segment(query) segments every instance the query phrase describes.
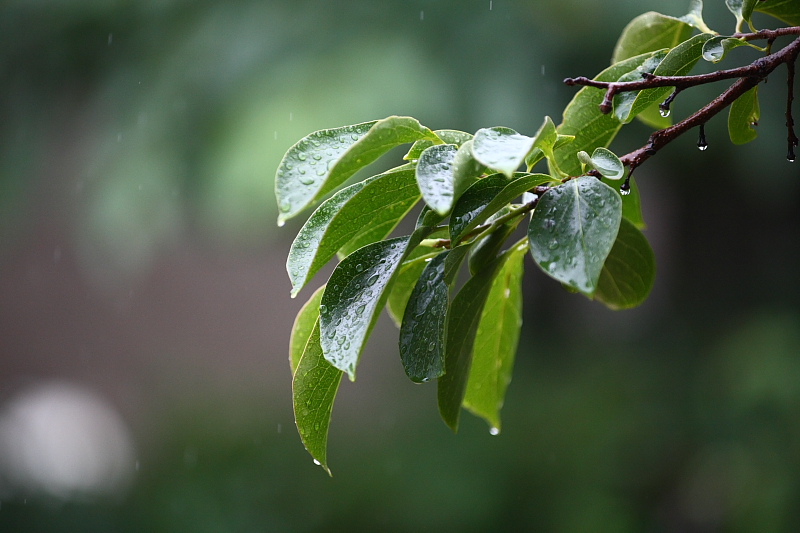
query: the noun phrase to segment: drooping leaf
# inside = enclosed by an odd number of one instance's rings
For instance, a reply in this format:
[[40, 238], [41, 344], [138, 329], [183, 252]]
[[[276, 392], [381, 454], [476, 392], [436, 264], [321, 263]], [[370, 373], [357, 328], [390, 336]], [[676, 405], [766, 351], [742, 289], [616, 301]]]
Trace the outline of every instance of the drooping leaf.
[[510, 178], [523, 162], [533, 146], [536, 139], [519, 134], [513, 129], [501, 127], [479, 129], [473, 140], [472, 151], [474, 158], [483, 165]]
[[753, 127], [757, 125], [760, 118], [760, 109], [758, 97], [758, 85], [749, 90], [734, 101], [729, 110], [728, 123], [729, 136], [732, 142], [737, 145], [744, 144], [753, 140], [757, 137], [757, 133]]
[[800, 25], [800, 1], [796, 0], [766, 0], [762, 2], [755, 2], [754, 10], [760, 12], [767, 14], [776, 18], [791, 26], [796, 26]]
[[[470, 273], [474, 275], [481, 271], [488, 264], [496, 258], [507, 239], [515, 230], [524, 217], [521, 215], [503, 224], [497, 229], [488, 235], [476, 241], [472, 248], [469, 258], [468, 265]], [[490, 218], [488, 222], [492, 222], [494, 219], [507, 213], [508, 208], [503, 208]]]
[[690, 37], [692, 32], [692, 25], [683, 20], [654, 12], [647, 12], [635, 18], [626, 26], [616, 44], [612, 58], [612, 64], [646, 53], [666, 48], [673, 48]]
[[442, 216], [448, 214], [452, 207], [455, 193], [453, 178], [453, 164], [458, 148], [453, 145], [445, 144], [432, 146], [424, 150], [420, 156], [416, 169], [416, 178], [418, 186], [427, 205]]
[[602, 147], [597, 147], [590, 158], [594, 166], [605, 178], [613, 180], [618, 180], [624, 177], [625, 169], [619, 158], [614, 153], [607, 149]]
[[386, 237], [416, 203], [420, 196], [412, 164], [404, 166], [342, 189], [318, 207], [301, 229], [291, 247], [287, 262], [287, 270], [293, 286], [292, 296], [296, 295], [314, 275], [324, 265], [341, 249], [349, 253], [358, 248]]
[[503, 405], [507, 387], [510, 382], [522, 321], [522, 297], [521, 284], [524, 258], [528, 248], [528, 243], [523, 241], [512, 247], [504, 263], [494, 279], [479, 321], [474, 344], [472, 361], [463, 406], [474, 414], [483, 418], [489, 423], [493, 433], [498, 433], [501, 427], [500, 412]]
[[[703, 46], [713, 36], [709, 34], [699, 34], [678, 45], [667, 54], [652, 73], [657, 76], [680, 76], [688, 74], [702, 56]], [[662, 87], [634, 92], [627, 92], [616, 95], [614, 99], [614, 114], [621, 122], [626, 123], [639, 113], [651, 106], [664, 100], [674, 89], [670, 87]]]
[[748, 43], [744, 40], [723, 36], [714, 36], [703, 45], [702, 56], [704, 60], [714, 63], [721, 61], [729, 51], [740, 46], [744, 46]]
[[[591, 153], [599, 146], [608, 147], [622, 125], [612, 114], [602, 114], [599, 109], [606, 90], [592, 87], [583, 87], [573, 98], [564, 111], [562, 123], [558, 127], [558, 134], [575, 136], [574, 142], [555, 148], [554, 153], [559, 168], [570, 175], [579, 175], [581, 171], [579, 162], [576, 156], [577, 152], [582, 150]], [[594, 78], [599, 81], [613, 82], [638, 67], [654, 54], [650, 52], [619, 62], [606, 69]]]
[[512, 181], [500, 174], [489, 176], [480, 180], [467, 189], [456, 204], [450, 218], [450, 239], [457, 244], [467, 234], [504, 206], [523, 193], [535, 187], [552, 181], [552, 177], [542, 174], [529, 174], [517, 173]]
[[280, 212], [278, 221], [279, 225], [338, 187], [356, 172], [369, 164], [394, 147], [422, 139], [438, 142], [436, 135], [413, 118], [393, 116], [382, 120], [314, 132], [299, 141], [286, 152], [278, 168], [275, 180], [275, 190]]
[[322, 297], [320, 309], [321, 342], [325, 358], [335, 367], [348, 373], [351, 380], [355, 380], [355, 371], [360, 355], [385, 300], [384, 294], [410, 243], [409, 237], [401, 237], [367, 245], [354, 252], [343, 260], [332, 273]]
[[294, 374], [312, 331], [318, 320], [319, 316], [319, 307], [321, 299], [325, 286], [323, 285], [314, 292], [310, 298], [303, 306], [298, 313], [294, 322], [290, 337], [290, 354], [289, 358], [292, 375]]
[[631, 308], [640, 305], [648, 296], [652, 288], [655, 277], [655, 256], [645, 236], [630, 222], [623, 219], [620, 225], [618, 234], [601, 272], [594, 298], [612, 309], [618, 310]]
[[541, 198], [532, 216], [528, 231], [533, 258], [543, 271], [557, 280], [587, 295], [591, 295], [595, 291], [604, 262], [615, 241], [622, 214], [622, 203], [618, 194], [612, 189], [594, 177], [580, 177], [548, 190]]
[[460, 147], [467, 141], [472, 139], [472, 134], [456, 130], [435, 130], [434, 132], [441, 142], [434, 142], [429, 139], [425, 139], [417, 141], [413, 144], [409, 151], [403, 158], [405, 160], [417, 160], [425, 149], [436, 144], [453, 144]]
[[331, 474], [327, 461], [327, 441], [330, 419], [334, 401], [343, 373], [325, 360], [320, 344], [320, 328], [317, 320], [300, 360], [292, 382], [294, 411], [297, 428], [305, 447], [318, 464]]
[[445, 346], [445, 322], [450, 299], [449, 294], [452, 281], [470, 246], [461, 246], [449, 251], [443, 252], [428, 262], [410, 296], [404, 313], [399, 340], [401, 360], [408, 377], [413, 381], [419, 383], [425, 382], [443, 375], [445, 370], [444, 350]]
[[474, 341], [484, 306], [492, 286], [495, 276], [508, 259], [510, 252], [506, 252], [488, 265], [476, 275], [470, 278], [454, 298], [447, 316], [445, 350], [445, 363], [446, 373], [439, 378], [437, 395], [440, 414], [445, 423], [456, 433], [458, 427], [460, 410], [466, 391], [472, 358]]

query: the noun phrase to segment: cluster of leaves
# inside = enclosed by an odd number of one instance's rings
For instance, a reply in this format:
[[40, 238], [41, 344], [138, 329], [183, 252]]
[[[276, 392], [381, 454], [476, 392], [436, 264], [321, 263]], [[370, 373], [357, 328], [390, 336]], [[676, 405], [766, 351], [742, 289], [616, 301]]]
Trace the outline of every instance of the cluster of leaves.
[[[314, 292], [297, 317], [291, 336], [290, 356], [296, 423], [304, 444], [317, 463], [328, 470], [326, 452], [328, 428], [335, 396], [344, 372], [354, 381], [360, 356], [380, 312], [385, 306], [399, 329], [399, 351], [407, 376], [416, 383], [438, 380], [438, 406], [444, 422], [456, 432], [462, 406], [489, 422], [493, 435], [500, 431], [500, 411], [510, 378], [521, 325], [521, 279], [525, 255], [530, 251], [536, 265], [566, 288], [618, 310], [637, 306], [647, 298], [655, 277], [655, 257], [644, 235], [638, 189], [618, 157], [606, 148], [622, 126], [636, 117], [656, 129], [670, 126], [670, 118], [659, 105], [670, 94], [670, 87], [620, 93], [613, 100], [613, 113], [601, 113], [604, 90], [584, 86], [568, 105], [558, 128], [548, 116], [533, 137], [502, 127], [483, 128], [473, 134], [452, 130], [431, 130], [410, 117], [396, 117], [311, 133], [288, 150], [276, 174], [276, 193], [280, 210], [279, 225], [324, 198], [302, 228], [290, 249], [287, 265], [294, 297], [334, 255], [341, 259], [327, 283]], [[614, 51], [612, 64], [594, 79], [608, 82], [641, 80], [649, 74], [664, 76], [687, 75], [699, 60], [720, 61], [728, 51], [747, 42], [738, 37], [716, 35], [702, 20], [702, 0], [694, 0], [686, 17], [676, 18], [652, 12], [637, 17], [625, 28]], [[741, 27], [756, 8], [792, 24], [800, 22], [800, 1], [768, 0], [764, 2], [725, 0]], [[752, 126], [759, 116], [755, 89], [737, 101], [728, 115], [732, 142], [746, 142], [755, 136]], [[341, 188], [358, 171], [398, 145], [411, 144], [404, 165]], [[424, 204], [411, 235], [389, 238], [396, 226], [422, 200]], [[529, 214], [526, 236], [506, 246], [506, 242]], [[459, 288], [457, 282], [465, 261], [471, 277]], [[532, 173], [535, 164], [546, 160], [548, 173]]]

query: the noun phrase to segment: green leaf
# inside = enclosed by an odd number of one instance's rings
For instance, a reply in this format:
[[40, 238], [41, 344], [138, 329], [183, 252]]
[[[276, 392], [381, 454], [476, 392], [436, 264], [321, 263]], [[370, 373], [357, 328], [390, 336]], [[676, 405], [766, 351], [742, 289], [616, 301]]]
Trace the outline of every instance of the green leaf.
[[508, 259], [511, 251], [508, 251], [491, 263], [483, 270], [468, 280], [453, 300], [447, 315], [445, 351], [445, 364], [446, 372], [438, 381], [438, 402], [440, 414], [445, 423], [455, 432], [457, 432], [461, 405], [465, 395], [469, 376], [475, 337], [486, 300], [492, 287], [495, 276]]
[[618, 234], [601, 272], [594, 298], [614, 310], [628, 309], [640, 305], [648, 296], [652, 288], [655, 277], [655, 256], [645, 236], [630, 222], [623, 219], [620, 225]]
[[473, 141], [469, 139], [459, 148], [453, 161], [453, 169], [454, 201], [457, 201], [466, 189], [470, 186], [482, 175], [489, 170], [474, 158], [472, 151]]
[[[481, 271], [488, 264], [497, 257], [500, 250], [508, 238], [515, 230], [524, 217], [519, 216], [501, 225], [498, 229], [476, 241], [471, 251], [468, 263], [470, 273], [474, 275]], [[490, 218], [488, 222], [492, 222], [500, 216], [507, 214], [509, 208], [503, 208]]]
[[715, 36], [710, 39], [703, 45], [702, 56], [704, 60], [714, 63], [721, 61], [727, 53], [729, 51], [740, 46], [743, 46], [748, 44], [745, 40], [722, 36]]
[[473, 138], [472, 134], [456, 130], [436, 130], [434, 132], [441, 142], [434, 142], [429, 139], [420, 140], [415, 142], [407, 154], [402, 158], [405, 160], [417, 160], [425, 149], [436, 144], [453, 144], [459, 147], [469, 140]]
[[311, 297], [303, 306], [298, 313], [294, 322], [290, 337], [290, 354], [289, 358], [292, 375], [295, 373], [297, 366], [304, 351], [309, 338], [319, 318], [319, 307], [321, 299], [325, 286], [323, 285], [314, 292]]
[[[678, 76], [687, 75], [702, 56], [703, 46], [713, 36], [709, 34], [699, 34], [673, 48], [658, 65], [653, 74], [657, 76]], [[632, 118], [652, 105], [663, 101], [674, 89], [670, 87], [661, 87], [634, 92], [622, 93], [614, 97], [614, 114], [623, 123], [629, 122]]]
[[[398, 328], [401, 326], [404, 312], [411, 294], [422, 272], [429, 261], [443, 250], [439, 249], [435, 251], [416, 258], [405, 261], [401, 266], [399, 271], [392, 285], [390, 294], [386, 305], [388, 313], [395, 324]], [[417, 250], [422, 249], [421, 245]]]
[[322, 297], [320, 309], [321, 342], [325, 358], [335, 367], [348, 373], [351, 381], [355, 381], [355, 369], [366, 341], [385, 302], [384, 293], [411, 243], [409, 237], [401, 237], [367, 245], [354, 252], [343, 260], [332, 273]]
[[[617, 81], [621, 83], [623, 82], [640, 81], [644, 79], [644, 73], [652, 74], [667, 55], [669, 50], [665, 49], [657, 51], [640, 66], [635, 70], [624, 75]], [[635, 102], [639, 92], [632, 91], [615, 94], [613, 102], [616, 117], [619, 118], [618, 113], [622, 113], [622, 110], [630, 110]], [[658, 107], [658, 102], [641, 112], [643, 113], [654, 107]], [[649, 117], [645, 115], [645, 124]]]
[[742, 23], [746, 21], [749, 23], [751, 19], [752, 13], [758, 2], [758, 0], [725, 0], [726, 5], [736, 18], [736, 32], [742, 31], [741, 30]]
[[449, 302], [450, 286], [470, 246], [462, 246], [442, 253], [430, 260], [421, 274], [405, 309], [399, 339], [401, 358], [406, 373], [411, 380], [418, 383], [426, 382], [444, 374], [445, 368], [444, 352], [445, 336], [445, 323]]
[[616, 44], [612, 58], [612, 64], [646, 53], [666, 48], [673, 48], [688, 39], [692, 32], [692, 25], [682, 20], [655, 12], [647, 12], [635, 18], [626, 26]]
[[624, 177], [625, 169], [619, 158], [614, 153], [607, 149], [602, 147], [598, 147], [594, 151], [591, 157], [593, 165], [605, 178], [613, 180], [618, 180]]
[[[703, 18], [702, 12], [703, 10], [703, 0], [691, 0], [690, 4], [689, 13], [678, 20], [680, 20], [689, 24], [703, 33], [709, 33], [714, 34], [716, 33], [707, 26]], [[688, 38], [687, 34], [686, 38]]]
[[647, 227], [643, 219], [641, 207], [640, 193], [635, 179], [631, 176], [629, 180], [630, 189], [628, 195], [622, 195], [618, 187], [616, 189], [622, 200], [622, 216], [635, 225], [638, 229], [642, 230]]
[[494, 279], [479, 321], [474, 344], [472, 361], [463, 406], [476, 415], [485, 419], [492, 429], [493, 434], [498, 433], [501, 427], [500, 414], [507, 387], [510, 382], [522, 321], [522, 295], [521, 284], [524, 258], [528, 248], [526, 241], [511, 248], [505, 262]]
[[406, 165], [343, 189], [319, 206], [304, 225], [293, 242], [287, 261], [287, 269], [292, 285], [292, 297], [296, 295], [314, 275], [322, 267], [341, 249], [349, 253], [367, 244], [385, 238], [421, 197], [416, 182], [413, 165]]
[[672, 125], [672, 120], [669, 115], [665, 116], [662, 114], [660, 109], [659, 104], [653, 104], [636, 116], [637, 119], [646, 125], [656, 130], [664, 129]]
[[294, 414], [297, 427], [304, 445], [316, 462], [331, 474], [327, 461], [327, 438], [333, 404], [343, 373], [332, 366], [325, 360], [320, 344], [320, 328], [317, 320], [307, 343], [292, 381]]
[[758, 85], [737, 98], [730, 107], [728, 119], [728, 127], [730, 138], [733, 143], [738, 145], [747, 143], [753, 140], [757, 137], [757, 133], [753, 127], [757, 125], [760, 118], [760, 109], [758, 97]]
[[456, 204], [451, 215], [449, 227], [451, 241], [456, 245], [466, 235], [496, 212], [523, 193], [535, 187], [552, 181], [552, 177], [542, 174], [529, 174], [517, 173], [511, 182], [501, 174], [497, 174], [481, 179], [467, 189]]
[[453, 164], [458, 148], [453, 145], [435, 145], [425, 149], [420, 156], [416, 169], [416, 179], [423, 198], [429, 207], [441, 215], [447, 215], [452, 208], [454, 199]]
[[770, 15], [792, 26], [800, 26], [800, 1], [796, 0], [767, 0], [763, 2], [756, 2], [754, 10], [760, 12]]
[[533, 258], [543, 271], [555, 279], [578, 290], [589, 296], [595, 291], [603, 264], [615, 240], [621, 219], [622, 203], [618, 194], [598, 179], [591, 177], [580, 177], [548, 190], [541, 198], [532, 216], [528, 231]]
[[[612, 114], [602, 114], [599, 109], [606, 90], [592, 87], [583, 87], [573, 98], [564, 111], [562, 123], [558, 127], [558, 134], [575, 136], [574, 142], [555, 148], [554, 153], [559, 168], [570, 175], [579, 175], [581, 171], [580, 163], [575, 156], [581, 150], [590, 153], [599, 146], [608, 147], [622, 125]], [[596, 81], [614, 82], [624, 75], [634, 70], [654, 54], [649, 52], [617, 63], [606, 69], [595, 77]]]
[[382, 120], [314, 132], [299, 141], [286, 152], [276, 173], [275, 189], [280, 211], [278, 225], [282, 224], [319, 199], [337, 188], [356, 172], [374, 161], [394, 147], [422, 139], [438, 142], [436, 135], [413, 118], [393, 116]]
[[519, 134], [513, 129], [502, 127], [479, 129], [473, 140], [472, 152], [474, 157], [478, 162], [491, 169], [504, 174], [510, 178], [525, 160], [526, 157], [533, 147], [536, 139]]

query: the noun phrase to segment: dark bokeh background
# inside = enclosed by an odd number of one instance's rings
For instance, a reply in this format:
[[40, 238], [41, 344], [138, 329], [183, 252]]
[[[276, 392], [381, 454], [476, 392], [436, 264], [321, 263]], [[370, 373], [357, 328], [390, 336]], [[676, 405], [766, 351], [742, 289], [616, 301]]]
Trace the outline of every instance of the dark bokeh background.
[[[356, 384], [344, 383], [335, 406], [329, 448], [333, 479], [311, 463], [293, 427], [287, 347], [293, 316], [311, 290], [292, 301], [283, 264], [300, 219], [278, 230], [272, 178], [283, 151], [309, 131], [395, 115], [414, 115], [429, 127], [467, 130], [502, 124], [532, 135], [546, 113], [557, 119], [575, 91], [559, 83], [564, 76], [592, 75], [607, 66], [616, 38], [629, 19], [649, 9], [680, 16], [689, 2], [644, 0], [399, 0], [365, 1], [8, 0], [0, 8], [0, 532], [503, 531], [582, 532], [790, 532], [800, 524], [800, 194], [798, 168], [785, 161], [785, 71], [776, 72], [762, 88], [760, 137], [743, 148], [729, 144], [724, 115], [708, 124], [709, 150], [700, 154], [692, 137], [678, 140], [636, 172], [659, 271], [651, 298], [639, 309], [616, 313], [564, 291], [527, 262], [523, 334], [500, 436], [492, 437], [484, 423], [465, 414], [457, 437], [438, 420], [434, 385], [414, 386], [402, 374], [393, 325], [382, 317], [364, 355]], [[680, 119], [724, 89], [716, 85], [684, 93], [672, 108]], [[620, 154], [643, 144], [649, 130], [632, 123], [611, 147]], [[720, 0], [707, 1], [707, 22], [721, 32], [732, 32], [733, 21]], [[729, 64], [752, 60], [755, 52], [737, 48]]]

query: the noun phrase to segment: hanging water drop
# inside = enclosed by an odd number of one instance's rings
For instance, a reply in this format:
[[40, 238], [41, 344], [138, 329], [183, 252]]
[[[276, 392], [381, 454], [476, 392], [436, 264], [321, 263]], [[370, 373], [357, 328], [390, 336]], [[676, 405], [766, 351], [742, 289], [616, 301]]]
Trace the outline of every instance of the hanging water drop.
[[313, 461], [315, 465], [320, 466], [321, 466], [321, 463], [316, 459], [313, 460]]
[[670, 116], [671, 111], [669, 107], [665, 106], [663, 104], [659, 106], [659, 112], [660, 116], [665, 118]]
[[500, 432], [499, 428], [493, 427], [491, 428], [490, 429], [490, 435], [495, 436], [499, 434]]
[[700, 151], [705, 151], [708, 146], [705, 135], [704, 124], [700, 124], [700, 130], [699, 137], [697, 142], [697, 146]]
[[625, 181], [620, 187], [620, 191], [621, 195], [625, 196], [629, 195], [631, 191], [630, 182], [630, 173], [629, 175]]

